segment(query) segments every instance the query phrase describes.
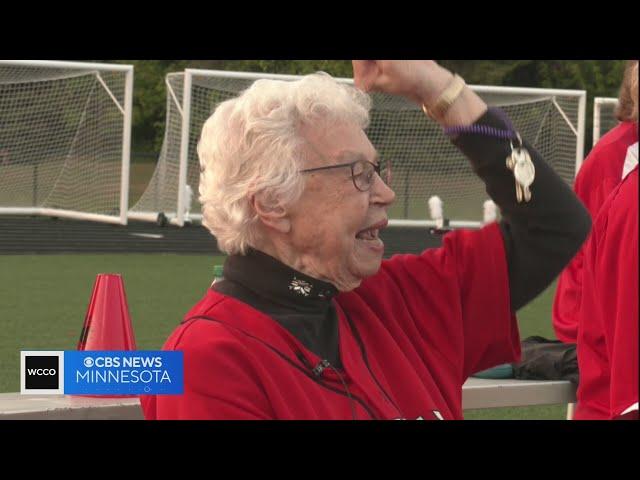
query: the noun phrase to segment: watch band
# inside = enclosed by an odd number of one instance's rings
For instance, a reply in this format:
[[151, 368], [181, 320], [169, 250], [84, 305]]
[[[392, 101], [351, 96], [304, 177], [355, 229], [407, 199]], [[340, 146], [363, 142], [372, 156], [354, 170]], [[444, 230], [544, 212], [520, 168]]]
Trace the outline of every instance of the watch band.
[[433, 106], [430, 108], [423, 104], [422, 108], [426, 115], [436, 121], [444, 116], [450, 107], [461, 94], [466, 84], [460, 75], [455, 74], [452, 80], [439, 97]]

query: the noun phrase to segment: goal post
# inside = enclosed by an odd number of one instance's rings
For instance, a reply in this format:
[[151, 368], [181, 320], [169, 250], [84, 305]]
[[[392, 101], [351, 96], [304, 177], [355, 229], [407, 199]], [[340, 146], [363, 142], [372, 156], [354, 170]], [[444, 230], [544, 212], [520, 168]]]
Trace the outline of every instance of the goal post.
[[[483, 184], [474, 174], [468, 162], [443, 133], [439, 125], [426, 117], [420, 108], [407, 100], [396, 96], [374, 93], [370, 125], [366, 133], [383, 158], [391, 157], [394, 167], [394, 185], [396, 201], [389, 211], [390, 225], [421, 226], [436, 226], [432, 220], [427, 220], [427, 199], [436, 194], [442, 199], [450, 227], [478, 227], [482, 225], [483, 204], [487, 197]], [[196, 149], [203, 124], [220, 102], [236, 96], [258, 79], [297, 80], [301, 76], [256, 73], [187, 69], [167, 75], [167, 114], [164, 142], [156, 170], [146, 190], [128, 215], [133, 218], [155, 221], [161, 212], [173, 224], [183, 226], [187, 186], [197, 194], [199, 182], [199, 163]], [[470, 85], [489, 105], [503, 108], [524, 138], [536, 147], [551, 165], [568, 184], [572, 183], [583, 159], [585, 134], [586, 92], [581, 90], [566, 90]], [[200, 212], [196, 194], [191, 211]], [[339, 82], [352, 85], [353, 79], [339, 78]], [[202, 217], [190, 214], [195, 220]]]
[[126, 225], [128, 218], [129, 185], [133, 94], [133, 66], [117, 64], [31, 60], [0, 60], [0, 215], [41, 215]]
[[594, 147], [602, 136], [617, 125], [618, 121], [615, 116], [615, 110], [618, 104], [618, 99], [609, 97], [594, 97], [593, 124], [593, 145]]

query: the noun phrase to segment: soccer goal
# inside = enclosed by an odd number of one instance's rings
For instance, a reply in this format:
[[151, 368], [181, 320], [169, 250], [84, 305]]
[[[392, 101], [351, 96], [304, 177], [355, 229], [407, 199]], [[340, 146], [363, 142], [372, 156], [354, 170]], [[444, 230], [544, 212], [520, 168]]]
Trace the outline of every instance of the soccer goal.
[[617, 125], [618, 121], [615, 116], [615, 110], [618, 104], [618, 98], [598, 97], [594, 97], [593, 130], [593, 147], [597, 143], [602, 136]]
[[[374, 93], [371, 121], [367, 134], [383, 158], [391, 158], [393, 166], [393, 185], [397, 198], [389, 213], [392, 225], [417, 226], [435, 226], [435, 221], [427, 219], [428, 199], [437, 195], [442, 201], [444, 214], [451, 227], [477, 227], [482, 225], [483, 205], [488, 198], [484, 185], [473, 172], [468, 162], [443, 133], [440, 126], [426, 117], [419, 107], [402, 98]], [[146, 190], [129, 214], [131, 218], [155, 221], [161, 212], [173, 223], [182, 226], [189, 206], [194, 218], [199, 218], [200, 206], [198, 202], [199, 166], [196, 149], [203, 124], [220, 102], [236, 96], [258, 79], [297, 80], [299, 76], [188, 69], [183, 72], [170, 74], [166, 77], [167, 97], [167, 115], [164, 141], [157, 167]], [[487, 103], [504, 109], [524, 138], [534, 145], [567, 183], [571, 185], [583, 158], [585, 125], [586, 91], [483, 86], [471, 86]], [[352, 79], [338, 79], [347, 84], [353, 84]], [[195, 192], [191, 203], [190, 192]]]
[[0, 60], [0, 214], [27, 215], [40, 215], [123, 224], [127, 223], [132, 109], [133, 66], [109, 64], [26, 60], [20, 61]]

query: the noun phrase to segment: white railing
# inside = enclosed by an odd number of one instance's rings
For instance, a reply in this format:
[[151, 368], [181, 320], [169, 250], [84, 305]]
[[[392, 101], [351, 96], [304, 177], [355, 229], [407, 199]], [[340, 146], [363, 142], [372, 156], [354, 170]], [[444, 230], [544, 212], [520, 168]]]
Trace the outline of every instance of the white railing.
[[[0, 420], [7, 419], [100, 420], [142, 420], [143, 415], [137, 398], [94, 398], [58, 395], [21, 395], [17, 393], [0, 393]], [[463, 385], [463, 410], [559, 404], [567, 404], [575, 402], [576, 387], [567, 381], [492, 380], [471, 378]]]

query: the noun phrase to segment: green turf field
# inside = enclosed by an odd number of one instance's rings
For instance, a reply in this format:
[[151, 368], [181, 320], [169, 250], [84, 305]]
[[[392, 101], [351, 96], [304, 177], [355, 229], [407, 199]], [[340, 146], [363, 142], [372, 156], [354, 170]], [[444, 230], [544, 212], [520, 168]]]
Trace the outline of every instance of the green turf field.
[[[75, 350], [96, 273], [119, 273], [123, 274], [138, 349], [158, 349], [189, 308], [202, 296], [212, 281], [214, 264], [221, 262], [221, 257], [201, 255], [178, 255], [170, 254], [78, 255], [30, 255], [0, 256], [0, 329], [0, 392], [19, 392], [19, 351], [40, 349]], [[555, 338], [550, 322], [551, 303], [556, 286], [552, 286], [518, 314], [522, 338], [533, 335]], [[466, 411], [467, 419], [565, 419], [566, 406], [553, 406]]]

